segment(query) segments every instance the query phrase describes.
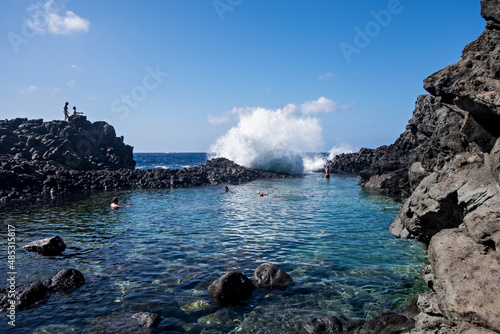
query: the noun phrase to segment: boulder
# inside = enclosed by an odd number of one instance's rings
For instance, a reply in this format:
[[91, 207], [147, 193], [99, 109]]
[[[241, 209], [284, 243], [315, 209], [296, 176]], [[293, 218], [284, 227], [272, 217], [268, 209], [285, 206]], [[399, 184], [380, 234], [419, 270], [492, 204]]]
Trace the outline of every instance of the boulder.
[[352, 321], [344, 317], [330, 316], [332, 317], [320, 318], [314, 318], [309, 321], [304, 325], [304, 329], [310, 334], [326, 334], [343, 333], [350, 332], [355, 329], [360, 327], [366, 322], [362, 320], [358, 320]]
[[50, 291], [64, 291], [68, 292], [76, 289], [85, 283], [84, 275], [79, 271], [75, 269], [69, 269], [67, 268], [60, 271], [52, 278], [44, 283]]
[[211, 296], [213, 301], [223, 306], [245, 300], [250, 298], [256, 286], [245, 275], [240, 272], [234, 271], [230, 271], [219, 278], [210, 284], [208, 291]]
[[392, 334], [407, 333], [415, 327], [414, 319], [408, 319], [407, 317], [390, 312], [382, 314], [376, 318], [366, 322], [360, 327], [353, 332], [356, 334], [374, 334], [378, 333], [382, 334]]
[[138, 312], [140, 313], [128, 314], [118, 314], [103, 316], [94, 319], [86, 328], [83, 333], [86, 334], [120, 334], [131, 333], [146, 334], [151, 332], [151, 329], [156, 327], [161, 322], [161, 318], [157, 314], [146, 312]]
[[274, 265], [267, 263], [265, 263], [260, 265], [255, 269], [253, 277], [253, 282], [257, 288], [276, 289], [286, 288], [294, 280], [286, 272], [280, 269]]
[[33, 282], [29, 284], [25, 284], [15, 287], [15, 296], [16, 297], [12, 298], [12, 290], [4, 289], [0, 289], [0, 312], [7, 311], [10, 306], [10, 300], [14, 300], [16, 309], [20, 309], [28, 307], [33, 305], [41, 301], [45, 297], [48, 290], [45, 285], [40, 282]]
[[59, 255], [66, 249], [66, 245], [62, 239], [58, 236], [53, 236], [55, 237], [50, 237], [45, 239], [34, 241], [22, 247], [26, 250], [39, 253], [43, 255]]
[[500, 333], [500, 286], [499, 281], [500, 263], [497, 251], [485, 251], [485, 247], [476, 242], [466, 231], [459, 229], [448, 229], [440, 232], [433, 237], [429, 246], [429, 259], [434, 271], [435, 280], [434, 285], [443, 314], [449, 319], [454, 319], [455, 321], [471, 323]]

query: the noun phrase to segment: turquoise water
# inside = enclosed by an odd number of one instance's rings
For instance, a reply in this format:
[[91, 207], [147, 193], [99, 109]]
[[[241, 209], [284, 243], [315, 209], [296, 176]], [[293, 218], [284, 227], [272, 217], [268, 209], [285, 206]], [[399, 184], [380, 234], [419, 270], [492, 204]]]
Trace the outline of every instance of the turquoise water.
[[[18, 241], [17, 262], [18, 284], [53, 277], [60, 269], [69, 267], [80, 270], [86, 278], [86, 284], [73, 293], [56, 293], [42, 305], [17, 312], [15, 333], [41, 333], [49, 328], [53, 332], [82, 332], [95, 317], [112, 314], [147, 311], [159, 314], [163, 320], [154, 332], [191, 333], [304, 333], [303, 324], [313, 317], [340, 315], [356, 318], [370, 318], [390, 310], [395, 312], [415, 294], [425, 289], [419, 273], [427, 260], [422, 246], [414, 241], [396, 239], [389, 234], [388, 229], [401, 204], [391, 198], [367, 192], [357, 185], [358, 177], [333, 175], [328, 181], [316, 173], [295, 179], [260, 180], [240, 186], [231, 186], [228, 193], [222, 192], [222, 186], [146, 191], [106, 192], [69, 196], [56, 200], [50, 205], [11, 207], [0, 212], [3, 223], [16, 226]], [[210, 283], [229, 270], [239, 270], [251, 278], [256, 267], [263, 262], [274, 263], [292, 276], [294, 283], [285, 290], [269, 291], [255, 291], [251, 299], [237, 306], [218, 308], [211, 305], [207, 289]], [[25, 243], [55, 235], [60, 235], [69, 247], [61, 256], [45, 257], [19, 249]], [[121, 203], [130, 207], [110, 211], [109, 204], [113, 196], [120, 196]], [[269, 193], [269, 197], [259, 198], [257, 190]]]

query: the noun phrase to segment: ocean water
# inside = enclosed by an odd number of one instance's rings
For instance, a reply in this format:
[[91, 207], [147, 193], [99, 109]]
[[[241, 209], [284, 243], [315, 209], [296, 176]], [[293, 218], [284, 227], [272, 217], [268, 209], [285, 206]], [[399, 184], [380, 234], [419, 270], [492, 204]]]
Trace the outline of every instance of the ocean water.
[[[388, 229], [401, 204], [392, 198], [369, 192], [357, 186], [357, 176], [334, 175], [328, 180], [320, 173], [310, 173], [293, 179], [264, 179], [232, 187], [226, 194], [221, 185], [196, 188], [87, 193], [62, 196], [47, 204], [15, 205], [0, 209], [0, 214], [5, 232], [7, 223], [16, 227], [17, 240], [16, 265], [18, 284], [50, 278], [63, 268], [75, 268], [84, 274], [87, 283], [74, 292], [53, 294], [40, 305], [16, 312], [16, 328], [9, 329], [7, 333], [81, 333], [97, 317], [120, 313], [152, 312], [160, 315], [163, 320], [152, 333], [305, 333], [303, 325], [313, 317], [344, 316], [351, 318], [371, 318], [387, 311], [397, 311], [414, 295], [426, 289], [420, 273], [427, 261], [422, 246], [414, 241], [397, 239], [391, 236]], [[254, 269], [263, 262], [273, 263], [290, 274], [294, 281], [286, 290], [256, 290], [250, 299], [235, 306], [219, 308], [212, 305], [206, 288], [226, 271], [237, 270], [252, 278]], [[137, 168], [170, 168], [197, 165], [205, 162], [207, 155], [202, 153], [164, 154], [136, 154]], [[55, 235], [61, 236], [69, 248], [60, 256], [43, 256], [22, 250], [21, 245]], [[108, 207], [113, 196], [119, 196], [121, 204], [131, 206], [113, 210]], [[7, 260], [2, 256], [1, 271], [6, 274]], [[260, 198], [256, 191], [269, 192], [269, 197]], [[2, 328], [7, 328], [7, 319], [3, 316]]]

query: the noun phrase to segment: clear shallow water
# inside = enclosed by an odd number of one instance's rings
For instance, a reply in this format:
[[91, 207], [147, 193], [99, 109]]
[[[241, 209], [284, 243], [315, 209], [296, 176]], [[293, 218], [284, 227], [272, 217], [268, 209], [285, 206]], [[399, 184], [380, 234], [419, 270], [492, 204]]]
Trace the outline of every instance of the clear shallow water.
[[[309, 318], [336, 315], [368, 319], [388, 310], [397, 310], [415, 294], [424, 290], [424, 284], [419, 277], [426, 260], [421, 245], [413, 241], [396, 239], [389, 234], [388, 228], [401, 205], [392, 199], [364, 191], [357, 184], [357, 177], [333, 175], [329, 181], [316, 174], [295, 179], [277, 180], [260, 180], [240, 186], [230, 186], [230, 192], [224, 193], [221, 186], [151, 191], [105, 192], [88, 195], [77, 195], [54, 201], [51, 205], [7, 209], [0, 213], [3, 223], [17, 226], [18, 247], [34, 240], [59, 234], [69, 247], [62, 256], [44, 257], [18, 249], [17, 258], [18, 283], [49, 279], [61, 269], [68, 267], [80, 270], [86, 278], [86, 284], [71, 294], [57, 293], [44, 304], [30, 309], [18, 311], [15, 330], [8, 332], [39, 333], [48, 326], [80, 333], [96, 316], [145, 311], [159, 314], [163, 320], [154, 332], [205, 333], [304, 333], [303, 325]], [[265, 261], [275, 264], [292, 275], [294, 283], [285, 290], [271, 291], [255, 291], [251, 299], [235, 307], [216, 308], [211, 305], [207, 289], [211, 282], [230, 270], [239, 270], [251, 278], [256, 267]], [[114, 211], [109, 209], [110, 198], [119, 196], [122, 203], [131, 206]], [[270, 193], [268, 198], [258, 198], [257, 190]], [[6, 271], [6, 261], [2, 261], [0, 268]]]

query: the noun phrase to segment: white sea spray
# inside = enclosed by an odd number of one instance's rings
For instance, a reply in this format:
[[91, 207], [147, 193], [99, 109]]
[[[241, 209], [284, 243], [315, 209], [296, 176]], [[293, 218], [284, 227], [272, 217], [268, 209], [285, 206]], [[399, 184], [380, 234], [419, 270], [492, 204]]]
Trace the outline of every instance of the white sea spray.
[[219, 157], [224, 157], [249, 168], [293, 174], [301, 174], [305, 172], [303, 157], [303, 152], [316, 152], [322, 141], [322, 129], [317, 118], [310, 117], [295, 116], [283, 109], [274, 110], [257, 107], [240, 111], [238, 124], [217, 140], [210, 150], [213, 155]]

